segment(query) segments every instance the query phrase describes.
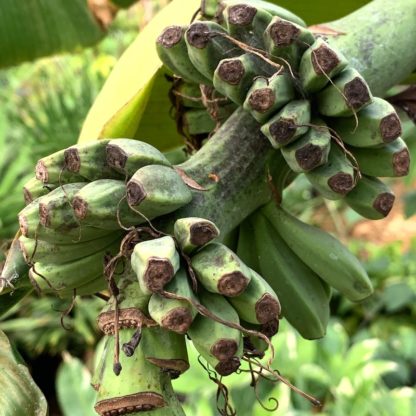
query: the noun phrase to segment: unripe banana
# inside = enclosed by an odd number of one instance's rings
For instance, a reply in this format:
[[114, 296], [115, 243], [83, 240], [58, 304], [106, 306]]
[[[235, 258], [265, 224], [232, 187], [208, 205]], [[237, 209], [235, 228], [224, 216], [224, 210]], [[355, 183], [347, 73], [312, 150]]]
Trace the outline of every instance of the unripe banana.
[[39, 199], [39, 217], [41, 225], [45, 227], [57, 230], [61, 230], [71, 229], [79, 226], [79, 221], [75, 215], [71, 205], [74, 197], [80, 189], [81, 190], [87, 183], [85, 182], [78, 183], [71, 183], [60, 186], [48, 194]]
[[130, 178], [140, 168], [149, 165], [163, 165], [170, 166], [171, 164], [161, 152], [153, 146], [147, 143], [136, 140], [128, 139], [116, 139], [108, 142], [106, 149], [106, 158], [108, 166]]
[[116, 240], [121, 240], [121, 233], [119, 232], [112, 233], [93, 240], [77, 242], [66, 244], [57, 244], [38, 239], [38, 240], [20, 236], [19, 241], [25, 259], [28, 263], [39, 262], [46, 263], [50, 262], [55, 264], [59, 264], [74, 261], [102, 250]]
[[315, 339], [324, 337], [330, 314], [329, 305], [330, 298], [324, 286], [326, 285], [288, 246], [265, 217], [258, 211], [250, 216], [255, 232], [254, 237], [255, 245], [253, 249], [257, 252], [259, 259], [260, 271], [265, 280], [270, 284], [278, 296], [282, 307], [282, 314], [294, 328], [298, 330], [302, 337], [308, 339]]
[[184, 218], [181, 218], [176, 221], [174, 225], [174, 235], [181, 249], [184, 253], [189, 254], [195, 251], [199, 248], [207, 244], [219, 236], [220, 232], [214, 223], [203, 218], [193, 217], [188, 217]]
[[322, 115], [332, 117], [349, 117], [371, 103], [372, 97], [369, 87], [363, 77], [354, 68], [347, 67], [336, 77], [330, 85], [317, 94], [317, 108]]
[[[187, 82], [183, 80], [178, 80], [178, 81], [174, 88], [173, 93], [175, 98], [180, 104], [180, 106], [187, 108], [205, 109], [201, 89], [199, 83]], [[218, 99], [220, 97], [218, 93]], [[220, 98], [225, 98], [224, 96]]]
[[302, 56], [299, 67], [299, 77], [304, 91], [308, 93], [314, 93], [320, 90], [326, 86], [332, 78], [333, 78], [346, 68], [348, 62], [344, 55], [325, 42], [322, 38], [315, 39], [315, 41]]
[[258, 256], [253, 244], [254, 228], [250, 220], [246, 219], [240, 224], [239, 229], [238, 242], [236, 252], [238, 256], [247, 266], [256, 271], [260, 271], [259, 265], [259, 261]]
[[[190, 302], [183, 300], [171, 299], [153, 292], [150, 299], [148, 307], [150, 316], [163, 328], [182, 334], [187, 332], [197, 312]], [[196, 299], [194, 294], [190, 286], [185, 269], [180, 269], [169, 283], [165, 286], [165, 291], [178, 295], [185, 298]]]
[[389, 213], [393, 206], [395, 198], [394, 194], [387, 185], [376, 177], [363, 176], [359, 181], [354, 189], [346, 196], [345, 201], [352, 209], [364, 217], [369, 219], [376, 220], [385, 218]]
[[328, 158], [327, 164], [316, 168], [306, 173], [306, 177], [310, 182], [322, 195], [325, 199], [335, 200], [343, 198], [346, 195], [353, 189], [356, 184], [355, 181], [355, 172], [354, 167], [344, 152], [336, 143], [332, 143]]
[[216, 125], [216, 121], [209, 114], [206, 109], [190, 109], [183, 112], [180, 116], [180, 121], [184, 131], [191, 136], [202, 135], [207, 135], [215, 129]]
[[[150, 296], [142, 290], [135, 274], [129, 263], [127, 269], [122, 275], [118, 284], [118, 288], [120, 293], [117, 304], [118, 310], [118, 324], [120, 328], [141, 328], [147, 326], [153, 326], [157, 324], [150, 318], [148, 311], [148, 304]], [[98, 326], [104, 334], [115, 334], [115, 306], [116, 306], [114, 297], [112, 296], [109, 301], [100, 313], [97, 320]]]
[[36, 281], [40, 290], [49, 293], [62, 290], [71, 290], [91, 281], [100, 275], [103, 275], [104, 269], [104, 261], [106, 255], [115, 255], [119, 249], [119, 241], [112, 243], [103, 250], [77, 260], [61, 264], [36, 262], [29, 272], [31, 278]]
[[256, 55], [250, 53], [246, 53], [237, 57], [221, 60], [218, 65], [214, 73], [213, 81], [215, 89], [238, 105], [242, 105], [251, 86], [256, 76], [262, 76], [269, 77], [276, 71], [276, 67], [271, 65]]
[[148, 294], [158, 292], [163, 289], [166, 284], [172, 279], [179, 269], [180, 263], [180, 259], [173, 238], [169, 236], [158, 238], [141, 242], [135, 245], [131, 258], [131, 265], [137, 276], [140, 286], [144, 293]]
[[211, 243], [202, 249], [195, 255], [191, 259], [193, 269], [199, 281], [204, 287], [208, 291], [230, 297], [237, 296], [245, 291], [251, 279], [251, 271], [237, 256], [237, 255], [224, 245], [217, 243]]
[[382, 144], [389, 143], [395, 140], [400, 136], [402, 131], [400, 120], [393, 106], [386, 101], [380, 98], [374, 97], [372, 103], [364, 108], [357, 114], [358, 122], [352, 117], [335, 119], [331, 120], [331, 127], [334, 128], [343, 141], [349, 145], [356, 147], [369, 147]]
[[[200, 315], [198, 315], [194, 320], [188, 332], [195, 346], [199, 352], [203, 351], [204, 355], [212, 357], [220, 361], [227, 361], [238, 354], [240, 343], [242, 343], [241, 333], [237, 329], [231, 328], [217, 322], [210, 318]], [[210, 312], [228, 322], [239, 324], [239, 318], [237, 313], [224, 297], [204, 291], [199, 294], [200, 301]]]
[[168, 372], [173, 380], [177, 378], [189, 368], [189, 363], [186, 345], [184, 336], [159, 327], [142, 328], [142, 337], [140, 341], [142, 350], [147, 361], [160, 368], [164, 372]]
[[314, 43], [315, 39], [312, 33], [306, 28], [289, 21], [276, 16], [275, 15], [270, 23], [264, 32], [264, 41], [266, 46], [266, 50], [270, 56], [271, 59], [278, 63], [285, 64], [296, 69], [299, 64], [299, 60], [304, 50], [308, 48], [308, 46]]
[[66, 169], [82, 176], [90, 181], [94, 181], [98, 179], [123, 179], [122, 175], [108, 166], [106, 156], [106, 147], [110, 140], [106, 139], [107, 140], [98, 140], [72, 146], [64, 151], [65, 163]]
[[[257, 336], [249, 335], [243, 338], [245, 352], [258, 357], [263, 358], [265, 351], [269, 348], [269, 344], [261, 338]], [[279, 320], [275, 319], [261, 325], [249, 323], [250, 322], [241, 321], [241, 325], [245, 328], [259, 332], [263, 334], [271, 341], [272, 337], [278, 333], [279, 325]]]
[[269, 13], [273, 16], [277, 16], [297, 24], [301, 26], [306, 27], [306, 23], [299, 17], [290, 11], [282, 7], [270, 2], [261, 0], [223, 0], [222, 4], [223, 3], [228, 6], [231, 6], [235, 4], [247, 4], [261, 10], [267, 11]]
[[256, 324], [263, 324], [279, 317], [281, 310], [280, 302], [275, 292], [267, 282], [257, 273], [253, 270], [251, 270], [251, 278], [250, 283], [245, 291], [240, 295], [236, 297], [230, 298], [230, 302], [239, 315], [240, 319]]
[[[107, 289], [108, 285], [103, 275], [101, 274], [89, 281], [75, 288], [75, 294], [78, 296], [90, 296]], [[60, 298], [65, 299], [69, 299], [73, 297], [74, 293], [74, 289], [66, 290], [68, 289], [62, 289], [58, 293], [54, 292], [54, 294], [57, 294]]]
[[278, 149], [292, 142], [307, 132], [309, 128], [311, 113], [310, 102], [307, 100], [293, 100], [287, 104], [274, 116], [266, 123], [261, 128], [262, 133], [269, 139], [274, 148]]
[[185, 36], [189, 58], [197, 70], [207, 78], [211, 80], [213, 78], [214, 72], [219, 63], [222, 59], [234, 57], [242, 54], [242, 50], [231, 41], [223, 36], [228, 36], [226, 30], [217, 23], [208, 21], [192, 23], [187, 30]]
[[28, 238], [42, 240], [56, 244], [72, 244], [85, 241], [89, 241], [107, 235], [109, 231], [93, 227], [84, 226], [68, 229], [60, 229], [59, 231], [43, 227], [40, 223], [39, 212], [39, 198], [34, 201], [21, 210], [18, 215], [21, 234]]
[[[161, 374], [160, 369], [146, 360], [142, 349], [139, 344], [133, 356], [127, 358], [124, 354], [120, 354], [120, 362], [122, 369], [119, 375], [116, 375], [113, 370], [115, 338], [110, 335], [107, 349], [105, 349], [105, 359], [100, 380], [96, 384], [98, 391], [97, 401], [95, 407], [95, 411], [102, 416], [125, 413], [129, 410], [139, 412], [151, 410], [164, 407], [166, 403], [164, 398], [160, 380]], [[135, 331], [134, 329], [124, 329], [119, 331], [119, 337], [120, 343], [125, 343], [129, 342]]]
[[127, 184], [127, 198], [129, 205], [143, 214], [150, 219], [167, 214], [189, 203], [192, 199], [192, 193], [180, 176], [174, 169], [166, 166], [149, 165], [139, 169], [136, 172]]
[[255, 5], [244, 4], [243, 2], [237, 4], [229, 5], [224, 9], [223, 14], [229, 34], [234, 38], [239, 40], [244, 43], [259, 49], [264, 49], [263, 33], [273, 17], [270, 13]]
[[44, 183], [51, 184], [60, 184], [72, 182], [81, 182], [85, 180], [82, 176], [76, 173], [68, 171], [65, 163], [65, 159], [64, 154], [65, 150], [60, 150], [39, 160], [37, 163], [35, 170], [36, 178]]
[[35, 177], [26, 182], [23, 188], [24, 199], [26, 204], [27, 205], [32, 202], [39, 197], [43, 196], [47, 194], [58, 186], [56, 184], [52, 184], [44, 183]]
[[331, 134], [324, 121], [314, 118], [311, 122], [312, 126], [305, 135], [294, 142], [282, 148], [281, 152], [287, 163], [294, 172], [300, 173], [309, 171], [327, 163], [331, 144]]
[[406, 144], [400, 137], [394, 141], [381, 147], [373, 148], [354, 148], [353, 152], [362, 173], [369, 176], [386, 177], [400, 177], [405, 176], [409, 173], [410, 165], [410, 154]]
[[[118, 180], [106, 179], [101, 179], [90, 183], [81, 189], [73, 198], [72, 205], [76, 216], [81, 225], [86, 225], [109, 230], [116, 230], [122, 227], [137, 225], [145, 222], [144, 217], [132, 210], [129, 206], [126, 199], [127, 188], [124, 182]], [[143, 214], [148, 215], [153, 218], [150, 211]]]
[[256, 78], [247, 94], [247, 96], [243, 106], [245, 110], [250, 112], [251, 114], [258, 122], [263, 123], [274, 113], [294, 98], [294, 88], [292, 80], [287, 74], [281, 73], [277, 73], [267, 79], [263, 77]]
[[330, 285], [339, 291], [352, 301], [359, 301], [365, 299], [373, 293], [373, 289], [369, 278], [364, 268], [356, 257], [340, 241], [324, 231], [301, 221], [273, 203], [269, 203], [262, 208], [262, 210], [271, 222], [273, 226], [299, 258]]
[[189, 58], [187, 47], [185, 40], [185, 32], [188, 27], [183, 27], [174, 25], [166, 28], [158, 38], [156, 44], [156, 49], [159, 56], [165, 66], [171, 70], [174, 74], [178, 75], [188, 82], [193, 82], [197, 84], [204, 84], [209, 85], [212, 83], [211, 78], [207, 78], [196, 69]]

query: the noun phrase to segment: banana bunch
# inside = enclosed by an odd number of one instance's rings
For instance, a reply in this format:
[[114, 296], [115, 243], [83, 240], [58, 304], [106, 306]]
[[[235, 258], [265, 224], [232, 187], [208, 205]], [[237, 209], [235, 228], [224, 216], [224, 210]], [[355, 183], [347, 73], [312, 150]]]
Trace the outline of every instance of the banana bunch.
[[[242, 262], [236, 254], [223, 244], [212, 241], [219, 236], [219, 231], [213, 222], [200, 218], [191, 217], [178, 219], [175, 223], [173, 236], [165, 235], [141, 241], [135, 244], [124, 271], [119, 278], [117, 290], [108, 301], [98, 318], [98, 325], [106, 338], [104, 351], [94, 374], [92, 385], [98, 392], [95, 410], [102, 416], [157, 409], [162, 409], [167, 406], [162, 377], [177, 378], [189, 368], [185, 334], [189, 337], [200, 355], [222, 376], [226, 376], [238, 370], [243, 356], [263, 356], [269, 344], [253, 335], [260, 332], [268, 340], [277, 332], [281, 309], [279, 300], [274, 290], [261, 276]], [[192, 282], [188, 270], [193, 270], [196, 280]], [[249, 337], [239, 329], [249, 328]]]
[[10, 264], [14, 264], [15, 257], [25, 264], [25, 271], [16, 273], [11, 266], [2, 272], [1, 289], [5, 291], [27, 285], [29, 279], [36, 289], [45, 293], [53, 293], [63, 297], [72, 297], [75, 288], [78, 295], [92, 294], [106, 288], [103, 272], [107, 260], [115, 256], [119, 251], [125, 228], [142, 224], [156, 217], [167, 214], [188, 203], [192, 197], [191, 192], [165, 156], [151, 145], [139, 141], [123, 139], [97, 141], [80, 146], [76, 145], [43, 158], [37, 162], [36, 177], [29, 180], [24, 187], [24, 195], [27, 206], [19, 212], [20, 236], [9, 254]]
[[312, 185], [327, 199], [335, 200], [343, 198], [350, 207], [364, 217], [372, 219], [383, 219], [391, 210], [396, 196], [379, 177], [396, 177], [408, 175], [410, 159], [409, 152], [401, 137], [402, 129], [400, 120], [393, 106], [385, 100], [373, 96], [364, 78], [355, 70], [342, 53], [321, 37], [316, 37], [301, 20], [281, 9], [265, 2], [248, 2], [231, 0], [223, 2], [225, 7], [217, 21], [197, 21], [187, 26], [168, 26], [157, 39], [157, 51], [165, 66], [183, 80], [183, 85], [192, 85], [193, 91], [209, 89], [250, 113], [261, 125], [261, 131], [275, 149], [279, 149], [285, 160], [295, 174], [304, 173]]

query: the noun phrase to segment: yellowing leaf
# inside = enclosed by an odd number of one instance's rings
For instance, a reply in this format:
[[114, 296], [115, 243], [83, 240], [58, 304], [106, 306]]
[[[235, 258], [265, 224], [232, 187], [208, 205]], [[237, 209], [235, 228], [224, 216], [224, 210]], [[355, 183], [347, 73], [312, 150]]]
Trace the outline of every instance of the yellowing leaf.
[[152, 19], [122, 56], [110, 75], [88, 114], [79, 137], [79, 143], [107, 137], [122, 137], [131, 138], [135, 136], [149, 99], [152, 93], [157, 74], [162, 65], [155, 48], [155, 41], [165, 27], [174, 24], [188, 24], [200, 4], [200, 0], [174, 0]]

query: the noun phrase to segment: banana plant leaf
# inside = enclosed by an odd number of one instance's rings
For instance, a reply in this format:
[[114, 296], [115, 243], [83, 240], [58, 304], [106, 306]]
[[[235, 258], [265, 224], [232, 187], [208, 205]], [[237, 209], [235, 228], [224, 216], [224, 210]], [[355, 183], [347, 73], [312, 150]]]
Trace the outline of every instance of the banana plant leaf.
[[[162, 150], [172, 149], [178, 143], [179, 137], [175, 131], [175, 125], [168, 115], [169, 107], [167, 96], [169, 84], [160, 71], [162, 64], [156, 52], [155, 43], [156, 39], [165, 27], [174, 24], [188, 24], [200, 4], [200, 0], [173, 0], [169, 5], [162, 9], [140, 33], [132, 44], [122, 56], [116, 65], [88, 114], [79, 137], [79, 143], [104, 138], [139, 138], [151, 143]], [[145, 111], [147, 107], [155, 111]], [[138, 137], [135, 132], [140, 132]]]
[[105, 31], [96, 20], [88, 7], [87, 0], [26, 0], [22, 1], [10, 0], [1, 0], [0, 9], [0, 68], [16, 65], [22, 62], [57, 53], [78, 50], [96, 44], [105, 35]]
[[31, 415], [36, 416], [46, 416], [48, 413], [46, 399], [41, 391], [34, 382], [27, 367], [21, 361], [21, 360], [13, 350], [11, 345], [6, 335], [0, 330], [0, 407], [2, 415], [25, 416]]

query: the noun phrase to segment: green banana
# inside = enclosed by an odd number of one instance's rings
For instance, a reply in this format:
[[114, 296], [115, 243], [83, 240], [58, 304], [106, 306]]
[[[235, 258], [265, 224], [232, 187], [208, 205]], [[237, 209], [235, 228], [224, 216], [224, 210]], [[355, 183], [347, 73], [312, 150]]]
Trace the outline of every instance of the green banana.
[[[201, 109], [205, 109], [205, 106], [203, 102], [203, 98], [201, 90], [199, 83], [189, 82], [179, 79], [175, 85], [172, 91], [174, 100], [174, 102], [178, 102], [181, 107], [190, 108]], [[225, 98], [224, 96], [220, 98]]]
[[[241, 342], [242, 344], [241, 333], [237, 329], [231, 328], [199, 314], [194, 320], [188, 332], [193, 343], [199, 352], [204, 352], [204, 356], [212, 357], [220, 361], [227, 361], [238, 354]], [[226, 321], [239, 325], [239, 318], [237, 313], [224, 297], [219, 295], [201, 291], [199, 294], [200, 301], [210, 312]]]
[[42, 182], [48, 184], [60, 184], [74, 182], [80, 182], [85, 181], [85, 178], [78, 174], [68, 170], [65, 164], [65, 158], [64, 154], [65, 150], [60, 150], [39, 160], [36, 165], [35, 172], [36, 178]]
[[348, 62], [344, 55], [332, 47], [321, 38], [318, 38], [306, 51], [302, 56], [299, 67], [299, 77], [303, 90], [307, 93], [314, 93], [325, 87], [329, 82], [334, 77], [347, 67]]
[[281, 310], [280, 302], [276, 294], [269, 284], [257, 273], [253, 270], [251, 270], [251, 278], [250, 283], [245, 291], [240, 295], [236, 297], [230, 298], [230, 302], [239, 315], [240, 319], [256, 324], [263, 324], [279, 317]]
[[281, 152], [290, 168], [295, 172], [300, 173], [310, 171], [318, 167], [327, 163], [331, 145], [331, 134], [324, 121], [314, 118], [311, 122], [312, 127], [308, 131], [306, 134], [294, 142], [284, 147], [282, 147]]
[[[104, 350], [105, 356], [104, 363], [100, 372], [101, 374], [100, 380], [95, 382], [98, 389], [97, 401], [95, 405], [95, 411], [102, 416], [125, 414], [126, 412], [131, 413], [132, 411], [139, 412], [162, 408], [166, 405], [161, 384], [161, 373], [159, 368], [146, 360], [144, 353], [140, 345], [136, 349], [134, 355], [129, 358], [120, 353], [120, 362], [122, 370], [118, 376], [114, 373], [113, 368], [115, 341], [114, 337], [110, 335], [108, 343], [108, 348]], [[127, 342], [130, 340], [135, 331], [134, 329], [123, 329], [119, 331], [119, 337], [120, 343]]]
[[188, 28], [185, 35], [189, 58], [196, 69], [207, 78], [211, 80], [213, 78], [214, 72], [219, 63], [222, 59], [234, 57], [242, 54], [242, 50], [227, 38], [228, 35], [225, 29], [217, 23], [208, 21], [200, 21], [191, 24]]
[[141, 242], [135, 245], [131, 258], [131, 264], [133, 269], [136, 274], [142, 290], [145, 294], [149, 294], [160, 291], [172, 279], [179, 269], [180, 263], [180, 259], [173, 238], [169, 236], [158, 238]]
[[140, 168], [147, 165], [163, 165], [170, 166], [171, 164], [161, 152], [153, 146], [147, 143], [136, 140], [128, 139], [116, 139], [108, 142], [106, 149], [106, 158], [108, 166], [117, 171], [125, 175], [129, 178]]
[[50, 184], [44, 183], [38, 180], [35, 176], [28, 181], [24, 185], [23, 190], [24, 198], [26, 205], [38, 198], [47, 194], [53, 190], [58, 186], [55, 184]]
[[405, 142], [400, 137], [394, 141], [386, 145], [374, 148], [357, 148], [351, 149], [353, 152], [362, 173], [369, 176], [386, 177], [400, 177], [405, 176], [409, 173], [410, 165], [410, 155], [409, 150]]
[[[135, 274], [129, 263], [126, 270], [120, 277], [118, 287], [120, 294], [117, 298], [118, 314], [118, 323], [120, 328], [132, 328], [136, 329], [140, 327], [153, 326], [157, 324], [150, 318], [148, 311], [148, 304], [150, 296], [142, 290]], [[115, 298], [112, 296], [99, 315], [97, 320], [98, 326], [104, 334], [114, 334], [115, 330]]]
[[[153, 292], [150, 298], [148, 308], [150, 316], [163, 328], [181, 334], [186, 333], [196, 315], [196, 311], [189, 301], [183, 300], [171, 299]], [[189, 284], [188, 277], [185, 269], [179, 269], [175, 276], [166, 286], [165, 291], [178, 295], [185, 298], [196, 299]]]
[[120, 243], [118, 241], [109, 245], [104, 249], [88, 256], [72, 261], [61, 264], [36, 262], [29, 272], [30, 276], [37, 284], [41, 291], [52, 293], [59, 293], [60, 290], [70, 290], [78, 287], [90, 281], [103, 274], [104, 270], [104, 261], [106, 255], [115, 255], [119, 250]]
[[262, 133], [267, 137], [274, 148], [278, 149], [292, 142], [307, 132], [309, 128], [311, 113], [310, 102], [307, 100], [292, 100], [287, 104], [274, 116], [265, 123], [261, 128]]
[[189, 203], [192, 199], [192, 193], [179, 174], [172, 168], [166, 166], [151, 165], [139, 168], [127, 184], [127, 200], [129, 205], [143, 214], [150, 219], [167, 214]]
[[325, 288], [325, 284], [288, 246], [278, 233], [274, 230], [273, 226], [265, 216], [258, 210], [249, 217], [254, 229], [254, 249], [258, 253], [260, 273], [271, 286], [279, 297], [282, 309], [282, 314], [288, 321], [300, 334], [304, 339], [318, 339], [325, 335], [330, 315], [329, 304], [330, 298]]
[[299, 17], [290, 11], [282, 7], [268, 1], [258, 0], [224, 0], [221, 2], [228, 6], [231, 6], [235, 4], [247, 4], [268, 12], [273, 16], [277, 16], [297, 24], [301, 26], [306, 27], [306, 23]]
[[189, 109], [182, 113], [180, 118], [184, 131], [188, 134], [192, 136], [201, 135], [207, 135], [215, 129], [216, 125], [216, 121], [209, 114], [206, 109]]
[[164, 154], [169, 162], [173, 165], [178, 165], [183, 163], [187, 160], [189, 156], [185, 147], [183, 146], [179, 146], [169, 151], [164, 152]]
[[65, 165], [67, 170], [78, 174], [90, 181], [94, 181], [98, 179], [122, 179], [122, 175], [108, 166], [106, 156], [106, 147], [110, 140], [109, 139], [103, 140], [104, 139], [71, 146], [64, 151]]
[[245, 219], [242, 223], [240, 223], [239, 229], [238, 242], [236, 250], [235, 250], [238, 256], [247, 266], [256, 271], [259, 272], [259, 261], [257, 253], [255, 249], [253, 249], [253, 245], [254, 227], [249, 219]]
[[301, 221], [273, 203], [269, 203], [261, 209], [277, 231], [297, 256], [325, 281], [352, 301], [359, 301], [365, 299], [373, 293], [373, 289], [369, 278], [364, 268], [357, 258], [340, 241], [324, 231]]
[[253, 47], [260, 49], [264, 49], [263, 33], [273, 17], [270, 13], [263, 9], [250, 4], [238, 3], [239, 4], [228, 5], [223, 11], [223, 16], [226, 23], [228, 33], [234, 38]]
[[[90, 296], [107, 289], [108, 285], [103, 275], [101, 274], [89, 281], [75, 288], [75, 294], [78, 296]], [[56, 293], [60, 298], [65, 299], [71, 298], [74, 294], [74, 289], [64, 289], [60, 290]]]
[[331, 84], [318, 93], [316, 97], [317, 103], [317, 108], [322, 115], [332, 117], [348, 117], [354, 114], [372, 102], [372, 96], [369, 87], [363, 77], [354, 68], [347, 67], [335, 78]]
[[300, 58], [309, 45], [313, 44], [315, 40], [314, 35], [306, 28], [297, 24], [281, 18], [275, 15], [265, 30], [263, 35], [266, 49], [272, 60], [278, 63], [284, 64], [297, 70]]
[[230, 297], [237, 296], [245, 291], [251, 279], [251, 270], [238, 258], [236, 254], [223, 244], [215, 243], [210, 243], [191, 258], [192, 267], [199, 281], [204, 287], [208, 291]]
[[156, 49], [159, 56], [165, 66], [171, 70], [174, 74], [178, 75], [185, 80], [192, 83], [211, 85], [211, 78], [208, 78], [200, 73], [193, 65], [188, 55], [187, 46], [185, 40], [185, 32], [187, 27], [173, 25], [166, 28], [158, 38], [156, 42]]
[[287, 74], [278, 72], [269, 78], [260, 77], [256, 78], [248, 92], [243, 105], [244, 109], [249, 112], [258, 122], [263, 123], [274, 113], [293, 99], [295, 95], [294, 88], [292, 81]]
[[79, 222], [75, 215], [71, 205], [73, 199], [77, 192], [83, 188], [88, 183], [84, 182], [78, 183], [71, 183], [60, 186], [51, 192], [39, 199], [39, 216], [40, 222], [44, 227], [61, 230], [70, 229], [77, 227]]
[[[245, 352], [263, 359], [265, 351], [269, 348], [269, 344], [261, 338], [257, 336], [249, 335], [243, 338]], [[271, 341], [272, 337], [278, 333], [279, 325], [279, 320], [275, 319], [261, 325], [249, 323], [250, 322], [241, 321], [241, 325], [245, 328], [259, 332], [263, 334]]]
[[246, 53], [236, 57], [221, 60], [215, 70], [213, 78], [213, 82], [215, 89], [238, 105], [242, 105], [251, 86], [254, 79], [258, 76], [270, 77], [276, 71], [275, 67], [266, 62], [261, 58], [256, 55], [250, 53]]
[[[81, 225], [93, 226], [99, 228], [107, 230], [116, 230], [122, 227], [130, 226], [140, 224], [146, 221], [144, 217], [132, 210], [129, 206], [126, 199], [127, 188], [124, 182], [118, 180], [108, 179], [101, 179], [90, 183], [81, 189], [72, 200], [72, 204], [75, 215]], [[154, 217], [151, 212], [145, 212], [150, 218]]]
[[27, 238], [44, 240], [51, 243], [62, 244], [68, 244], [92, 240], [108, 234], [108, 231], [97, 228], [85, 226], [67, 229], [56, 230], [43, 227], [40, 223], [39, 212], [39, 203], [40, 199], [36, 199], [20, 211], [18, 215], [21, 234]]
[[358, 122], [352, 117], [335, 119], [331, 120], [331, 126], [346, 144], [356, 147], [369, 147], [392, 142], [398, 138], [402, 132], [400, 120], [393, 106], [386, 101], [380, 98], [374, 97], [373, 102], [360, 111], [357, 115]]
[[193, 217], [179, 218], [174, 224], [174, 235], [181, 249], [184, 253], [189, 254], [195, 251], [199, 248], [207, 244], [219, 236], [220, 232], [214, 223], [203, 218]]
[[393, 206], [395, 198], [394, 194], [387, 185], [377, 178], [373, 177], [363, 176], [358, 182], [356, 187], [346, 196], [345, 201], [352, 209], [364, 217], [369, 219], [376, 220], [385, 218], [389, 213]]
[[142, 350], [147, 361], [158, 367], [160, 367], [162, 371], [169, 373], [172, 379], [177, 378], [189, 368], [189, 363], [186, 345], [184, 336], [164, 329], [160, 327], [147, 327], [142, 329], [142, 336], [140, 342]]
[[305, 173], [306, 176], [309, 181], [325, 198], [333, 200], [341, 199], [353, 189], [356, 184], [355, 181], [355, 172], [354, 167], [344, 152], [336, 143], [332, 143], [328, 158], [328, 163]]
[[25, 260], [29, 263], [38, 262], [45, 263], [50, 262], [55, 264], [59, 264], [74, 261], [102, 250], [116, 240], [121, 240], [122, 233], [118, 232], [115, 232], [93, 240], [79, 242], [71, 244], [57, 244], [38, 239], [38, 240], [20, 236], [19, 241]]

